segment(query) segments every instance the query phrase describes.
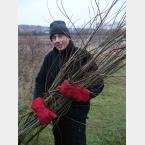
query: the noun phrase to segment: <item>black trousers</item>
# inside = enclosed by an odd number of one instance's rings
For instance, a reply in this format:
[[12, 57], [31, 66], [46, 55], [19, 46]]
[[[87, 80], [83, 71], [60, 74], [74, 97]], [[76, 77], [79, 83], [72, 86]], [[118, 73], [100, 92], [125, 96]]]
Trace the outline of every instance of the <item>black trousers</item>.
[[[65, 117], [60, 118], [58, 122], [54, 125], [53, 130], [54, 137], [55, 143], [55, 145], [86, 145], [86, 125], [83, 124], [86, 124], [86, 118], [79, 120], [74, 119], [76, 120], [74, 120], [70, 118], [67, 117], [67, 116]], [[76, 122], [77, 121], [79, 122]]]

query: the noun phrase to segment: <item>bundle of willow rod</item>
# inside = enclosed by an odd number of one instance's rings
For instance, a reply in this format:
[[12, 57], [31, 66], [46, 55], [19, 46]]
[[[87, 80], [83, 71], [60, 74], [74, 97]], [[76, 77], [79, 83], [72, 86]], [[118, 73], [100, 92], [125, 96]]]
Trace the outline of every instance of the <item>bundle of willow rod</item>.
[[[100, 12], [98, 16], [101, 17], [101, 21], [99, 25], [97, 25], [89, 35], [88, 39], [86, 41], [82, 40], [82, 43], [81, 48], [76, 51], [61, 68], [59, 72], [51, 86], [45, 93], [46, 98], [45, 101], [46, 105], [52, 110], [57, 113], [59, 117], [57, 119], [56, 122], [58, 121], [60, 117], [64, 115], [68, 111], [72, 101], [64, 97], [57, 91], [59, 86], [65, 77], [67, 75], [70, 82], [74, 82], [73, 81], [77, 82], [80, 86], [85, 87], [89, 87], [95, 84], [99, 84], [100, 82], [100, 77], [104, 79], [110, 76], [121, 68], [125, 66], [126, 60], [125, 62], [126, 56], [126, 47], [125, 43], [126, 35], [126, 31], [124, 27], [125, 25], [125, 17], [122, 17], [117, 27], [108, 33], [107, 34], [106, 38], [98, 46], [92, 43], [95, 43], [91, 41], [97, 36], [97, 32], [100, 30], [102, 25], [107, 17], [108, 14], [111, 8], [110, 6], [110, 9], [106, 12], [107, 14], [102, 17]], [[48, 125], [40, 125], [37, 118], [35, 114], [32, 111], [28, 113], [19, 117], [19, 124], [18, 139], [19, 145], [26, 144], [30, 143], [28, 142], [32, 142], [35, 137], [39, 137], [39, 133]], [[76, 65], [79, 60], [88, 56], [88, 51], [90, 55], [90, 56], [86, 63], [80, 66], [79, 69], [75, 70], [74, 66]], [[93, 45], [90, 50], [89, 47], [90, 49], [91, 44], [93, 44]]]

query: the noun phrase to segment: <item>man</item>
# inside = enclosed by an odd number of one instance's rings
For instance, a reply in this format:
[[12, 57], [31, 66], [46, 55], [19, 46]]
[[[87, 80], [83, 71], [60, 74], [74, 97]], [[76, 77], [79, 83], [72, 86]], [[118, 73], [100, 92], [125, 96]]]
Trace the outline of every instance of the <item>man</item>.
[[[44, 60], [43, 64], [37, 77], [36, 80], [35, 88], [34, 97], [32, 104], [32, 108], [38, 117], [40, 123], [43, 124], [47, 124], [52, 121], [54, 122], [54, 121], [58, 116], [54, 111], [49, 109], [49, 107], [44, 104], [44, 94], [49, 88], [53, 82], [63, 64], [69, 59], [72, 54], [74, 54], [78, 48], [75, 47], [71, 39], [71, 37], [68, 29], [64, 21], [54, 21], [54, 22], [50, 24], [50, 39], [54, 47], [52, 51], [47, 54]], [[85, 127], [88, 111], [89, 113], [90, 103], [90, 99], [98, 95], [103, 89], [104, 85], [102, 79], [100, 84], [95, 85], [89, 88], [84, 88], [75, 83], [69, 83], [68, 78], [65, 78], [58, 88], [60, 94], [72, 100], [73, 102], [67, 114], [62, 117], [60, 117], [58, 122], [54, 125], [53, 130], [55, 145], [86, 145], [86, 125]], [[78, 61], [80, 62], [76, 64], [75, 68], [78, 69], [80, 63], [85, 63], [87, 59], [83, 58], [83, 59]]]

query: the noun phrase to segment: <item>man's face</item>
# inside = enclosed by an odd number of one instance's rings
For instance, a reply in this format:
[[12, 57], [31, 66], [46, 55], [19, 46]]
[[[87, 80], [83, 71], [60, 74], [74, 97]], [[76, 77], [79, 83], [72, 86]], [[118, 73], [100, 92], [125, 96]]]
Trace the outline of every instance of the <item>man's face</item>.
[[70, 39], [63, 34], [56, 34], [54, 35], [53, 35], [51, 40], [53, 45], [54, 45], [54, 47], [58, 48], [56, 49], [60, 51], [63, 50], [68, 46], [69, 42]]

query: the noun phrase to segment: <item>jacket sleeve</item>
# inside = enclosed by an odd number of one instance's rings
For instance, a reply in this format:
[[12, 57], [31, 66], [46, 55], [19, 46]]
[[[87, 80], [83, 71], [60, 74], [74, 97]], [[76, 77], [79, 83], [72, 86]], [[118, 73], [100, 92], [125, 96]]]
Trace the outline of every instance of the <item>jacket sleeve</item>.
[[[104, 87], [104, 81], [102, 77], [98, 74], [98, 78], [96, 84], [95, 83], [89, 87], [88, 86], [88, 90], [90, 91], [90, 99], [91, 99], [99, 95], [102, 91]], [[93, 65], [91, 65], [89, 70], [91, 71], [89, 72], [94, 71], [98, 70], [98, 67], [96, 63], [94, 61]], [[87, 62], [88, 59], [92, 58], [92, 55], [91, 54], [87, 52], [87, 56], [88, 55], [84, 60], [84, 62]]]
[[48, 62], [49, 64], [48, 57], [49, 56], [45, 56], [43, 63], [37, 76], [35, 80], [35, 86], [33, 99], [37, 98], [38, 97], [43, 97], [45, 90], [45, 85], [46, 77], [48, 69], [48, 64], [49, 66]]
[[99, 83], [96, 84], [91, 86], [91, 87], [88, 88], [88, 89], [90, 92], [90, 99], [91, 99], [99, 95], [102, 91], [104, 87], [104, 82], [102, 78], [100, 76], [99, 80], [100, 79]]

